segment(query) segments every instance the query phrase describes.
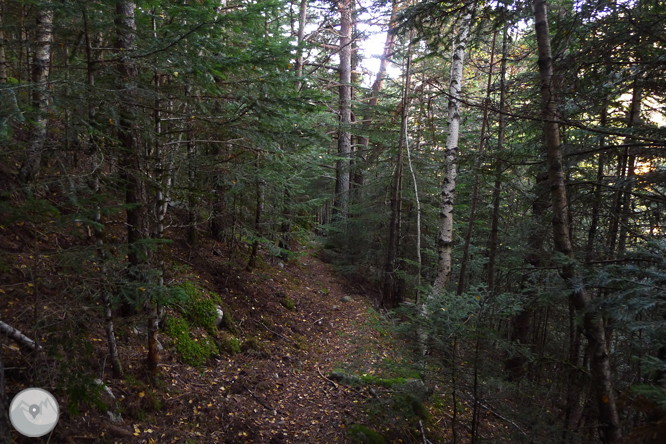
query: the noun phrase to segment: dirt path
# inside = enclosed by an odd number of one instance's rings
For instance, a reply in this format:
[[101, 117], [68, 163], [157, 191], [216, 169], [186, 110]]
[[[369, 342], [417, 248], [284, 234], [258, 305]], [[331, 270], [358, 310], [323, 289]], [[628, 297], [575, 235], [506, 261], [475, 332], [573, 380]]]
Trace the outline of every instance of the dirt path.
[[[239, 354], [217, 358], [202, 370], [181, 364], [172, 356], [160, 367], [165, 387], [155, 389], [154, 394], [138, 393], [125, 380], [114, 387], [142, 406], [142, 399], [159, 398], [159, 403], [146, 401], [146, 417], [144, 421], [128, 420], [121, 426], [132, 430], [136, 442], [257, 443], [346, 443], [346, 429], [350, 424], [367, 422], [359, 404], [368, 396], [327, 378], [328, 373], [355, 361], [363, 369], [378, 357], [367, 350], [377, 350], [378, 334], [365, 325], [369, 318], [368, 302], [356, 294], [350, 294], [342, 279], [335, 276], [330, 266], [309, 254], [287, 264], [265, 265], [252, 273], [231, 269], [218, 276], [200, 274], [201, 279], [215, 284], [234, 315], [241, 337], [250, 348]], [[215, 257], [204, 258], [215, 268]], [[141, 416], [142, 412], [127, 412], [126, 416]], [[294, 304], [292, 309], [285, 308], [287, 298]], [[114, 436], [111, 427], [106, 436]], [[126, 438], [113, 442], [127, 442]]]

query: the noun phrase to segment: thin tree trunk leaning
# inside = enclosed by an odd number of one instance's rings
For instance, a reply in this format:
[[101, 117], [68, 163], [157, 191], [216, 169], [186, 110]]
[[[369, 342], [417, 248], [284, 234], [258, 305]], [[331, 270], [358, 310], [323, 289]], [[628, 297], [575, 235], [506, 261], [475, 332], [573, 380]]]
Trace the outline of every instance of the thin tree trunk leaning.
[[[635, 164], [636, 156], [631, 147], [627, 147], [627, 161], [626, 182], [624, 186], [622, 204], [622, 210], [619, 216], [620, 233], [618, 243], [618, 257], [622, 257], [625, 253], [628, 233], [629, 216], [631, 212], [631, 196], [634, 180], [635, 182]], [[634, 82], [631, 105], [628, 115], [628, 127], [631, 128], [640, 123], [640, 119], [642, 95], [642, 88], [641, 79], [637, 78]]]
[[422, 266], [421, 243], [421, 207], [417, 182], [416, 177], [412, 163], [410, 150], [408, 132], [405, 132], [405, 147], [407, 154], [408, 163], [413, 181], [417, 214], [416, 215], [416, 252], [418, 268], [417, 277], [416, 300], [417, 305], [421, 303], [420, 297], [421, 273]]
[[[600, 152], [598, 155], [598, 159], [596, 183], [593, 194], [594, 194], [594, 200], [592, 208], [590, 227], [588, 231], [588, 238], [585, 251], [586, 256], [585, 257], [586, 262], [592, 261], [594, 257], [594, 246], [602, 197], [602, 184], [604, 169], [606, 158], [606, 153]], [[602, 106], [600, 118], [600, 124], [603, 128], [607, 123], [608, 100], [604, 100]], [[598, 147], [603, 148], [605, 144], [605, 137], [601, 134]]]
[[484, 102], [482, 126], [480, 134], [479, 147], [477, 158], [477, 162], [474, 174], [475, 179], [474, 182], [471, 202], [470, 215], [467, 228], [464, 239], [463, 255], [461, 265], [457, 291], [457, 295], [461, 295], [465, 289], [467, 269], [469, 258], [469, 251], [474, 228], [476, 213], [476, 208], [478, 204], [478, 196], [480, 177], [480, 172], [483, 161], [483, 153], [485, 141], [485, 135], [488, 119], [488, 108], [490, 104], [490, 96], [494, 63], [495, 47], [497, 31], [493, 35], [487, 86], [486, 97]]
[[403, 174], [403, 165], [404, 147], [407, 134], [407, 123], [409, 103], [409, 92], [411, 81], [411, 51], [412, 47], [413, 31], [410, 31], [409, 40], [407, 51], [407, 57], [405, 71], [405, 81], [403, 89], [401, 127], [398, 144], [398, 149], [395, 172], [393, 180], [393, 186], [391, 204], [391, 217], [389, 225], [389, 236], [384, 278], [383, 298], [382, 302], [385, 307], [397, 307], [401, 301], [397, 290], [395, 270], [397, 266], [397, 258], [399, 231], [399, 227], [401, 215], [401, 194]]
[[340, 63], [339, 68], [339, 105], [338, 158], [336, 169], [336, 179], [334, 213], [339, 219], [345, 219], [348, 215], [350, 180], [351, 129], [352, 116], [351, 109], [351, 97], [352, 93], [351, 76], [352, 52], [352, 0], [340, 0], [337, 4], [340, 15], [340, 29], [339, 52]]
[[506, 78], [507, 64], [508, 42], [508, 25], [503, 29], [502, 52], [502, 57], [500, 71], [500, 102], [499, 106], [500, 110], [498, 134], [497, 139], [497, 156], [495, 172], [495, 179], [493, 191], [493, 208], [491, 226], [491, 233], [489, 245], [489, 254], [487, 270], [487, 284], [488, 290], [492, 295], [495, 290], [497, 249], [498, 245], [501, 189], [501, 183], [502, 163], [500, 155], [503, 148], [505, 130], [507, 121], [506, 113]]
[[34, 115], [30, 131], [31, 135], [28, 144], [24, 161], [18, 173], [18, 183], [25, 184], [34, 181], [40, 169], [44, 145], [47, 133], [47, 111], [49, 99], [48, 84], [51, 50], [51, 45], [53, 37], [53, 11], [48, 4], [39, 9], [36, 16], [35, 45], [32, 67], [32, 104]]
[[570, 297], [577, 312], [583, 314], [583, 325], [591, 353], [590, 361], [591, 373], [599, 415], [598, 419], [600, 432], [605, 443], [617, 443], [621, 438], [619, 419], [612, 383], [612, 376], [609, 357], [609, 351], [602, 318], [599, 314], [591, 311], [591, 298], [587, 291], [576, 284], [579, 279], [574, 263], [575, 258], [569, 235], [568, 216], [568, 206], [562, 166], [562, 155], [555, 95], [549, 31], [547, 17], [547, 0], [534, 0], [535, 28], [539, 59], [539, 68], [546, 149], [553, 211], [553, 236], [555, 250], [569, 257], [571, 261], [562, 267], [560, 273], [562, 278], [578, 287]]
[[461, 118], [460, 113], [459, 102], [463, 78], [464, 54], [466, 49], [471, 23], [472, 13], [470, 5], [466, 5], [454, 45], [452, 57], [449, 91], [448, 114], [448, 131], [445, 150], [444, 176], [441, 194], [441, 204], [439, 217], [440, 223], [438, 242], [438, 257], [437, 274], [432, 288], [433, 293], [440, 293], [445, 290], [450, 280], [452, 264], [453, 228], [453, 211], [457, 172], [457, 157], [460, 123]]

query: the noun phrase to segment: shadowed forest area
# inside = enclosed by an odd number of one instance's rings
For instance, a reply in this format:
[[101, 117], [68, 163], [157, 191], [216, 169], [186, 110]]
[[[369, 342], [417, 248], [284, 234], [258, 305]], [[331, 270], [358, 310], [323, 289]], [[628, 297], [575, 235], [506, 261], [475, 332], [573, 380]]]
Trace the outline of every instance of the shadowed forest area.
[[[666, 62], [666, 3], [656, 0], [463, 0], [197, 0], [0, 0], [0, 443], [413, 443], [658, 444], [666, 442]], [[29, 386], [49, 390], [59, 403], [60, 419], [54, 430], [39, 438], [25, 438], [10, 425], [10, 401]]]

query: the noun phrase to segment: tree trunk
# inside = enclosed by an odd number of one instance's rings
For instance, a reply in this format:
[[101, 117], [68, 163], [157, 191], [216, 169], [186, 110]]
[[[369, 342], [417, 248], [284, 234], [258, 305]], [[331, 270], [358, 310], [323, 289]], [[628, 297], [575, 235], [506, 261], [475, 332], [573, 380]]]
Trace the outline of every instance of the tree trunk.
[[120, 163], [120, 171], [121, 179], [125, 187], [125, 199], [127, 218], [127, 240], [129, 247], [128, 256], [130, 267], [138, 267], [142, 260], [142, 249], [136, 244], [142, 239], [143, 209], [143, 194], [142, 190], [140, 149], [137, 131], [136, 113], [133, 104], [136, 92], [137, 69], [132, 59], [124, 54], [134, 49], [135, 31], [135, 5], [132, 1], [120, 0], [117, 4], [117, 16], [116, 20], [117, 36], [117, 44], [119, 61], [117, 67], [120, 74], [118, 85], [120, 91], [119, 108], [118, 137], [123, 150]]
[[197, 148], [193, 140], [193, 136], [192, 121], [186, 122], [187, 152], [188, 178], [188, 238], [190, 245], [194, 247], [198, 240], [198, 226], [197, 203], [197, 198], [195, 192], [197, 186], [196, 175], [197, 164], [196, 164]]
[[[303, 76], [303, 68], [304, 64], [303, 51], [301, 46], [303, 43], [305, 35], [305, 29], [307, 17], [307, 10], [308, 0], [301, 0], [299, 8], [299, 17], [297, 37], [297, 42], [298, 46], [297, 55], [295, 66], [295, 70], [296, 74], [299, 78]], [[297, 84], [297, 91], [300, 92], [302, 87], [302, 82], [299, 80]]]
[[[7, 68], [7, 62], [5, 44], [4, 21], [4, 6], [5, 8], [4, 1], [0, 3], [0, 84], [6, 84], [8, 79]], [[2, 436], [0, 434], [0, 439]]]
[[[627, 147], [627, 159], [626, 182], [623, 188], [622, 210], [619, 219], [620, 231], [618, 243], [618, 256], [622, 257], [626, 251], [626, 247], [628, 232], [629, 217], [631, 212], [631, 196], [634, 180], [635, 182], [635, 166], [636, 156], [631, 147]], [[638, 77], [634, 82], [632, 100], [628, 116], [628, 127], [631, 128], [640, 123], [640, 119], [642, 95], [642, 86], [641, 81]], [[631, 143], [628, 139], [625, 143]]]
[[350, 181], [351, 126], [352, 119], [351, 110], [351, 97], [352, 93], [351, 76], [352, 50], [352, 0], [342, 0], [337, 3], [340, 14], [340, 29], [339, 52], [340, 61], [339, 70], [339, 120], [338, 143], [338, 153], [339, 159], [336, 166], [336, 180], [334, 214], [342, 220], [348, 216]]
[[505, 130], [507, 122], [506, 114], [506, 78], [507, 64], [508, 42], [508, 26], [505, 26], [503, 33], [502, 48], [502, 58], [500, 72], [500, 102], [499, 106], [500, 110], [497, 147], [495, 174], [495, 179], [493, 191], [493, 207], [487, 271], [487, 281], [488, 291], [493, 295], [495, 291], [497, 249], [498, 245], [501, 187], [501, 178], [503, 165], [500, 157], [503, 147]]
[[24, 161], [19, 171], [18, 180], [22, 185], [34, 181], [40, 169], [44, 145], [47, 133], [47, 111], [49, 100], [48, 85], [53, 25], [53, 11], [48, 4], [41, 7], [37, 13], [36, 22], [35, 48], [33, 58], [31, 81], [32, 79], [32, 105], [34, 116], [31, 125], [30, 136]]
[[398, 149], [395, 172], [393, 180], [393, 186], [391, 204], [391, 218], [389, 224], [389, 236], [384, 278], [383, 298], [382, 302], [385, 307], [393, 308], [398, 306], [401, 301], [396, 290], [397, 280], [395, 274], [398, 248], [399, 228], [401, 213], [401, 194], [403, 175], [403, 156], [404, 146], [407, 135], [407, 125], [409, 102], [409, 92], [411, 81], [411, 51], [412, 47], [411, 42], [413, 38], [413, 31], [411, 31], [409, 37], [405, 74], [405, 81], [403, 90], [401, 124], [401, 128], [399, 136]]
[[0, 345], [0, 442], [5, 443], [11, 443], [10, 434], [11, 430], [8, 413], [9, 407], [9, 401], [6, 395], [5, 379], [4, 374], [4, 368], [2, 356], [2, 348]]
[[[553, 235], [555, 250], [569, 257], [571, 262], [563, 266], [560, 273], [565, 280], [576, 286], [579, 279], [574, 264], [575, 258], [569, 235], [568, 216], [568, 206], [562, 166], [562, 156], [554, 87], [550, 38], [547, 17], [547, 0], [534, 0], [535, 28], [538, 49], [542, 104], [542, 116], [544, 120], [544, 128], [553, 213]], [[570, 296], [576, 311], [584, 316], [583, 325], [591, 352], [591, 377], [593, 381], [599, 413], [600, 432], [605, 443], [617, 443], [621, 437], [618, 412], [613, 389], [609, 353], [602, 317], [597, 313], [591, 312], [591, 298], [585, 289], [578, 288]]]
[[448, 130], [445, 151], [444, 175], [441, 196], [441, 203], [439, 216], [440, 222], [438, 241], [438, 257], [437, 274], [433, 286], [433, 293], [442, 292], [447, 286], [451, 277], [453, 234], [453, 212], [457, 172], [457, 157], [460, 123], [461, 118], [460, 114], [459, 103], [463, 77], [463, 62], [471, 24], [472, 12], [469, 5], [466, 5], [454, 45], [452, 57], [449, 91], [448, 114]]
[[259, 169], [259, 156], [258, 153], [255, 161], [256, 175], [256, 199], [255, 222], [255, 236], [258, 238], [253, 241], [251, 254], [246, 268], [250, 273], [256, 266], [256, 262], [258, 253], [259, 239], [257, 239], [262, 236], [262, 217], [264, 206], [264, 189], [265, 183], [261, 176]]
[[496, 40], [497, 32], [494, 32], [493, 36], [488, 77], [486, 96], [484, 103], [482, 125], [479, 139], [479, 148], [477, 156], [477, 162], [474, 174], [474, 182], [471, 202], [470, 215], [467, 228], [464, 239], [463, 253], [457, 290], [457, 294], [461, 295], [465, 289], [467, 269], [469, 258], [469, 251], [474, 228], [476, 213], [476, 208], [478, 204], [478, 195], [481, 170], [483, 162], [483, 154], [485, 139], [485, 135], [488, 119], [488, 108], [490, 104], [490, 99]]

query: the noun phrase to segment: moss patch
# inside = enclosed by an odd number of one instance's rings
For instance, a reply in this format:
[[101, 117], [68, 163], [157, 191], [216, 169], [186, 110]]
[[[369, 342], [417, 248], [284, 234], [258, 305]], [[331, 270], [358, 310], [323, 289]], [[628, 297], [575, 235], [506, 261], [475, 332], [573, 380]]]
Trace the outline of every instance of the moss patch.
[[176, 351], [184, 363], [194, 366], [200, 366], [211, 356], [218, 353], [217, 347], [213, 341], [205, 335], [196, 335], [190, 331], [190, 326], [186, 320], [173, 317], [169, 317], [165, 323], [165, 333], [173, 339]]
[[379, 434], [373, 430], [368, 427], [358, 424], [352, 424], [348, 429], [347, 434], [353, 443], [366, 444], [385, 444], [386, 442], [384, 438]]

